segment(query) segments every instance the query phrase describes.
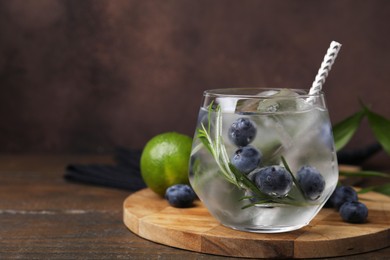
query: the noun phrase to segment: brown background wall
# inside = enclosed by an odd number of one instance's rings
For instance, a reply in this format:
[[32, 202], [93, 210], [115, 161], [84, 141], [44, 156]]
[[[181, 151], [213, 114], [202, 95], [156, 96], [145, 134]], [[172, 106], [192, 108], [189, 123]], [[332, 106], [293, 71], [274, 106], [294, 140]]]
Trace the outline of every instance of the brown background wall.
[[[278, 1], [270, 0], [249, 1], [138, 0], [127, 1], [117, 0], [1, 0], [0, 8], [0, 152], [105, 152], [117, 145], [139, 148], [153, 135], [166, 131], [178, 131], [192, 136], [202, 92], [210, 88], [255, 86], [309, 88], [313, 80], [325, 52], [332, 40], [341, 42], [343, 47], [324, 87], [326, 93], [332, 121], [337, 122], [359, 109], [359, 98], [385, 116], [390, 117], [389, 95], [390, 33], [390, 0], [303, 0]], [[371, 142], [367, 129], [355, 143]]]

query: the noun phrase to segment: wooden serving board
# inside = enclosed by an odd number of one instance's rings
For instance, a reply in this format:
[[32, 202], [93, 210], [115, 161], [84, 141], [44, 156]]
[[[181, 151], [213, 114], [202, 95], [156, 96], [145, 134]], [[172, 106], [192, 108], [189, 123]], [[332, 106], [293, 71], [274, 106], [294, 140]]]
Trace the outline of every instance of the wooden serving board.
[[131, 231], [143, 238], [166, 245], [203, 253], [237, 257], [268, 258], [280, 257], [287, 258], [302, 258], [327, 257], [348, 255], [370, 251], [390, 246], [390, 198], [380, 194], [372, 192], [359, 195], [360, 200], [366, 204], [369, 209], [368, 222], [363, 224], [351, 224], [343, 222], [338, 213], [333, 209], [322, 209], [309, 225], [299, 230], [286, 233], [270, 234], [264, 234], [252, 233], [234, 230], [221, 225], [217, 220], [212, 217], [200, 201], [196, 201], [194, 207], [181, 209], [169, 206], [166, 200], [160, 197], [147, 188], [129, 196], [124, 202], [124, 223]]

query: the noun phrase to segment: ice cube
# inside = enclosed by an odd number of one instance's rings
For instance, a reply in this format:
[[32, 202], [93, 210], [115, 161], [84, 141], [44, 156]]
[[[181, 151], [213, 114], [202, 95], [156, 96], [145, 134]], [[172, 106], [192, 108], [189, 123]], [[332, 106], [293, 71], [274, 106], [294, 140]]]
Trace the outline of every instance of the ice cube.
[[270, 113], [280, 112], [295, 111], [301, 111], [308, 108], [309, 104], [302, 98], [299, 98], [299, 94], [289, 89], [282, 89], [279, 91], [269, 96], [267, 96], [272, 98], [261, 100], [258, 105], [257, 111], [261, 112]]
[[278, 93], [280, 91], [274, 90], [267, 90], [258, 93], [252, 98], [242, 98], [238, 100], [237, 101], [235, 113], [242, 114], [249, 114], [258, 113], [258, 106], [261, 99], [261, 98], [268, 97], [272, 96]]
[[238, 98], [229, 98], [225, 97], [223, 98], [216, 98], [216, 103], [219, 104], [222, 112], [230, 112], [234, 113], [236, 110], [236, 109]]

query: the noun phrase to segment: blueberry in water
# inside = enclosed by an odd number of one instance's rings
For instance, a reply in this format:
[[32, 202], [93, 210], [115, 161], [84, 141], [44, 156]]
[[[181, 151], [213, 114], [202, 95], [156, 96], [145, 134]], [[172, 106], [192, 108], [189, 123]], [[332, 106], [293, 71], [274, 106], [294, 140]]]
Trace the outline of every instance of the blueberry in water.
[[306, 198], [313, 201], [318, 199], [321, 195], [324, 190], [325, 186], [325, 181], [323, 177], [317, 169], [311, 166], [303, 166], [298, 170], [297, 175], [297, 180]]
[[168, 201], [170, 205], [174, 207], [181, 208], [190, 207], [193, 203], [197, 196], [193, 190], [189, 185], [185, 184], [177, 184], [172, 186], [171, 186], [167, 189], [165, 193], [165, 197]]
[[262, 155], [260, 151], [254, 147], [249, 145], [247, 146], [241, 147], [235, 151], [235, 152], [231, 160], [232, 165], [240, 171], [247, 174], [256, 168], [259, 164], [261, 160]]
[[270, 166], [268, 167], [262, 168], [257, 171], [254, 176], [254, 180], [255, 184], [262, 192], [271, 196], [282, 197], [288, 194], [291, 189], [293, 181], [291, 175], [284, 167], [278, 166]]
[[350, 186], [338, 186], [332, 194], [326, 203], [326, 207], [332, 207], [338, 210], [339, 210], [342, 205], [346, 202], [357, 202], [358, 200], [358, 196], [356, 191]]
[[339, 211], [340, 215], [344, 221], [351, 223], [363, 223], [366, 221], [368, 214], [368, 209], [365, 204], [355, 201], [348, 201], [350, 202], [346, 202], [341, 206]]
[[257, 131], [255, 123], [250, 120], [251, 119], [245, 118], [239, 118], [231, 125], [228, 131], [228, 136], [230, 141], [236, 145], [239, 146], [245, 146], [252, 142], [256, 135]]

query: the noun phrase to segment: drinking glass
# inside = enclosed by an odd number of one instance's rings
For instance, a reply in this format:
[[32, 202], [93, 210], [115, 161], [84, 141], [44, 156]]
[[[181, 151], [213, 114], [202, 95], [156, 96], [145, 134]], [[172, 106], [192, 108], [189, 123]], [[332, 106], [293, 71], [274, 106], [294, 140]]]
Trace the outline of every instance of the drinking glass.
[[338, 167], [329, 115], [322, 92], [312, 95], [301, 89], [232, 88], [208, 90], [204, 92], [196, 127], [190, 161], [189, 179], [194, 190], [209, 212], [223, 225], [238, 230], [263, 233], [273, 233], [291, 231], [305, 226], [315, 217], [335, 189], [338, 179]]

